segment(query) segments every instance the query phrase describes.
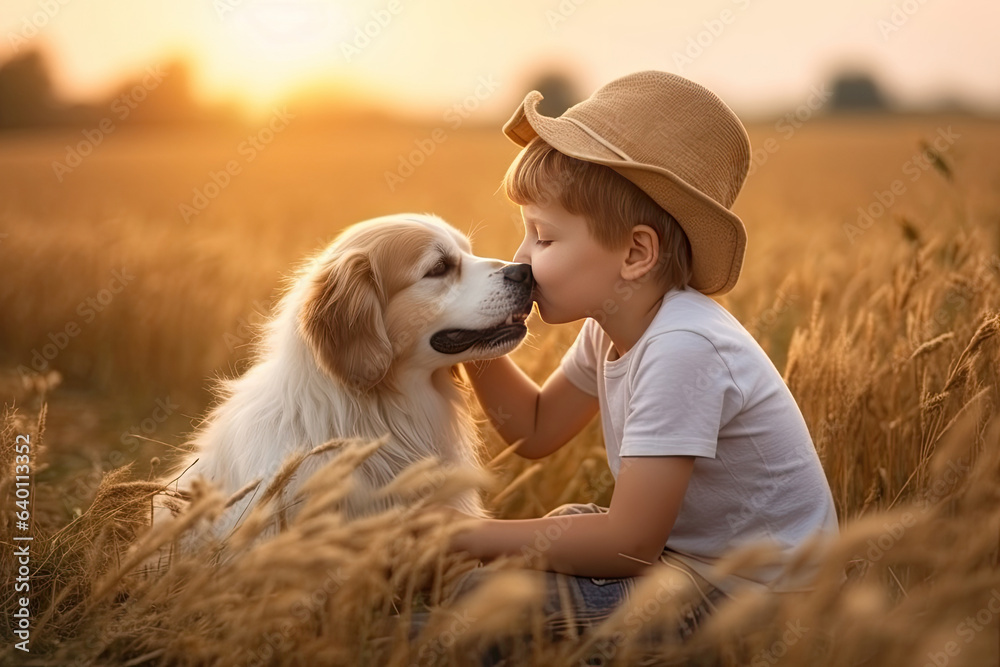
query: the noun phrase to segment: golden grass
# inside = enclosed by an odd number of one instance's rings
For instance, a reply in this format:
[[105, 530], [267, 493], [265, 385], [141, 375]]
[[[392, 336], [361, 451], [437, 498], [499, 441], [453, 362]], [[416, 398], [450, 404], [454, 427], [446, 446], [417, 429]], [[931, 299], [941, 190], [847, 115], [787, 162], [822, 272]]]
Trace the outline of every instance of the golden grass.
[[[364, 443], [343, 445], [355, 453], [319, 472], [304, 509], [277, 536], [255, 540], [261, 521], [250, 520], [230, 538], [227, 559], [210, 546], [151, 577], [136, 568], [189, 524], [208, 520], [227, 500], [205, 487], [176, 525], [143, 533], [153, 485], [144, 466], [118, 467], [106, 475], [82, 516], [71, 517], [59, 499], [73, 480], [59, 468], [73, 426], [45, 415], [38, 388], [9, 390], [22, 407], [4, 414], [1, 459], [11, 469], [15, 435], [33, 433], [32, 651], [36, 664], [378, 664], [470, 664], [472, 655], [502, 635], [514, 635], [515, 664], [578, 664], [595, 655], [621, 665], [702, 659], [706, 664], [915, 665], [977, 665], [997, 657], [998, 541], [1000, 534], [1000, 352], [1000, 199], [998, 195], [1000, 132], [992, 125], [954, 119], [924, 119], [896, 123], [812, 121], [787, 140], [750, 179], [738, 207], [751, 232], [746, 268], [737, 289], [722, 300], [776, 361], [805, 415], [833, 491], [844, 532], [824, 553], [819, 587], [812, 594], [748, 596], [723, 609], [694, 642], [683, 647], [652, 643], [642, 634], [669, 620], [673, 606], [657, 603], [658, 586], [675, 588], [665, 572], [652, 573], [633, 603], [592, 635], [572, 641], [551, 642], [541, 630], [536, 579], [501, 560], [489, 566], [498, 578], [459, 604], [451, 599], [460, 577], [473, 566], [442, 549], [448, 534], [460, 527], [440, 521], [432, 501], [476, 483], [427, 464], [386, 492], [408, 501], [370, 518], [347, 523], [337, 510], [348, 470], [364, 453]], [[473, 232], [476, 251], [509, 258], [519, 239], [512, 211], [494, 192], [512, 151], [494, 131], [457, 131], [394, 193], [379, 178], [426, 128], [390, 127], [364, 136], [289, 129], [190, 225], [183, 225], [175, 207], [233, 152], [239, 136], [184, 144], [154, 136], [119, 137], [55, 188], [47, 161], [68, 137], [4, 141], [0, 251], [15, 272], [0, 288], [7, 367], [30, 363], [32, 351], [73, 320], [82, 328], [50, 364], [74, 387], [110, 395], [142, 414], [150, 396], [183, 396], [183, 411], [196, 416], [206, 407], [205, 376], [239, 370], [253, 338], [245, 325], [274, 297], [279, 275], [346, 223], [397, 210], [430, 210]], [[595, 423], [545, 462], [519, 461], [487, 430], [497, 482], [486, 493], [488, 505], [504, 518], [535, 517], [565, 502], [608, 502], [613, 488]], [[953, 122], [962, 138], [943, 157], [948, 172], [931, 167], [852, 245], [842, 227], [896, 179], [922, 139]], [[532, 337], [513, 356], [533, 377], [543, 380], [572, 340], [575, 327], [551, 328], [531, 318]], [[136, 277], [87, 324], [76, 306], [99, 293], [122, 265]], [[0, 517], [0, 570], [14, 572], [11, 511]], [[768, 556], [751, 548], [733, 555], [729, 567]], [[68, 401], [61, 387], [46, 396], [53, 413]], [[100, 467], [110, 444], [87, 443]], [[285, 500], [278, 485], [268, 493], [272, 512]], [[138, 461], [169, 453], [148, 443]], [[755, 145], [776, 133], [753, 127]], [[9, 586], [2, 593], [4, 611], [15, 607]], [[2, 478], [0, 497], [12, 498], [11, 481]], [[164, 425], [156, 440], [179, 441]], [[3, 660], [16, 654], [8, 640]]]

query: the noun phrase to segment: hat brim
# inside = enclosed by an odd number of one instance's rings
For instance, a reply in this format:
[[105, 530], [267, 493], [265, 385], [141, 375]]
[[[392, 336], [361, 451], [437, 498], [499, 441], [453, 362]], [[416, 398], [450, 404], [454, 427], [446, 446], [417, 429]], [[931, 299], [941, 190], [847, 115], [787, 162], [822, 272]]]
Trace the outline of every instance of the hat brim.
[[707, 295], [720, 296], [732, 290], [739, 278], [745, 254], [747, 236], [744, 224], [738, 216], [667, 169], [625, 159], [570, 121], [538, 114], [536, 107], [543, 95], [532, 90], [502, 129], [515, 144], [526, 146], [536, 135], [560, 152], [571, 157], [608, 166], [638, 186], [676, 219], [688, 238], [692, 252], [692, 270], [691, 287]]

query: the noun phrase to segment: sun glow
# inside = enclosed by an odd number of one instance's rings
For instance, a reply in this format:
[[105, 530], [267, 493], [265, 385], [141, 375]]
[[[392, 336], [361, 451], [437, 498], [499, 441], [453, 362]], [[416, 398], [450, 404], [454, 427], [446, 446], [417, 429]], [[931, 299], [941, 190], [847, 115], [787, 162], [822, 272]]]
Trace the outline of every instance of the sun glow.
[[241, 3], [234, 0], [216, 0], [214, 7], [219, 22], [218, 39], [213, 41], [205, 58], [206, 75], [212, 85], [212, 92], [236, 93], [255, 111], [260, 111], [287, 95], [322, 80], [328, 80], [340, 68], [337, 62], [338, 46], [350, 32], [351, 21], [335, 3], [328, 1], [281, 2], [275, 1]]

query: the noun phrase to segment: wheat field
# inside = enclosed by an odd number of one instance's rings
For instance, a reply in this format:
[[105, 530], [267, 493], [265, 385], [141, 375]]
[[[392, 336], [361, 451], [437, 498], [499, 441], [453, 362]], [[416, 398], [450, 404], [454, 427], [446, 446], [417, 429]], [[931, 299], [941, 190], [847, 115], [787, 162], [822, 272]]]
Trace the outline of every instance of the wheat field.
[[[136, 573], [144, 558], [194, 522], [211, 518], [226, 500], [204, 487], [181, 524], [145, 532], [156, 472], [177, 452], [210, 403], [212, 379], [245, 370], [257, 330], [296, 265], [352, 222], [397, 211], [434, 212], [470, 234], [476, 253], [510, 259], [520, 240], [520, 217], [497, 188], [515, 151], [494, 126], [450, 129], [428, 144], [436, 127], [382, 119], [327, 127], [295, 120], [254, 153], [240, 149], [259, 128], [189, 132], [120, 130], [66, 174], [52, 170], [80, 134], [0, 134], [0, 309], [0, 389], [4, 402], [2, 454], [5, 470], [16, 470], [18, 436], [29, 436], [31, 473], [30, 654], [16, 649], [15, 623], [5, 624], [2, 662], [41, 665], [352, 665], [471, 664], [494, 642], [509, 641], [513, 664], [996, 665], [1000, 606], [1000, 392], [1000, 124], [967, 117], [814, 118], [797, 126], [760, 123], [750, 128], [756, 163], [735, 208], [749, 227], [747, 260], [737, 289], [719, 300], [749, 329], [775, 362], [803, 411], [832, 488], [843, 532], [836, 544], [823, 551], [820, 583], [812, 594], [747, 596], [722, 609], [693, 641], [680, 647], [644, 635], [677, 612], [658, 597], [670, 574], [654, 571], [634, 601], [590, 635], [552, 639], [542, 631], [535, 579], [504, 561], [492, 562], [487, 586], [457, 603], [452, 597], [457, 579], [474, 567], [441, 547], [453, 526], [434, 513], [434, 501], [478, 482], [429, 465], [398, 484], [409, 505], [350, 524], [337, 513], [346, 475], [374, 444], [352, 445], [319, 478], [304, 510], [276, 537], [259, 543], [257, 516], [230, 538], [228, 561], [211, 552], [176, 558], [167, 571], [152, 577]], [[484, 422], [493, 480], [482, 490], [488, 505], [504, 518], [536, 517], [566, 502], [609, 503], [613, 485], [596, 419], [568, 445], [544, 461], [518, 461]], [[540, 383], [555, 366], [579, 326], [549, 327], [532, 315], [529, 338], [512, 357]], [[4, 474], [1, 569], [12, 581], [18, 570], [15, 477]], [[2, 592], [4, 615], [14, 620], [21, 594], [10, 584]], [[769, 556], [759, 548], [733, 553], [728, 566]]]

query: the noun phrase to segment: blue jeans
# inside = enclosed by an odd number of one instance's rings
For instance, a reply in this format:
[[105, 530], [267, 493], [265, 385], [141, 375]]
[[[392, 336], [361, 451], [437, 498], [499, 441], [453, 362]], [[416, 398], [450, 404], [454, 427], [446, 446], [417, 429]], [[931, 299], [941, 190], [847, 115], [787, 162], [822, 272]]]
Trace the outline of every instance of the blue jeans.
[[[543, 608], [546, 628], [552, 639], [573, 638], [602, 623], [631, 597], [642, 577], [608, 578], [583, 577], [553, 572], [539, 572], [540, 576], [544, 576], [546, 593]], [[701, 625], [728, 597], [665, 550], [659, 559], [661, 563], [674, 569], [691, 583], [695, 592], [691, 599], [678, 600], [678, 622], [675, 628], [668, 628], [666, 632], [655, 630], [646, 637], [657, 644], [682, 642], [690, 638]], [[545, 517], [590, 513], [603, 513], [609, 510], [593, 503], [563, 505], [548, 513]], [[455, 596], [460, 597], [476, 587], [485, 577], [478, 568], [466, 574], [459, 584]], [[508, 651], [499, 644], [491, 648], [483, 663], [490, 665], [501, 664]]]

